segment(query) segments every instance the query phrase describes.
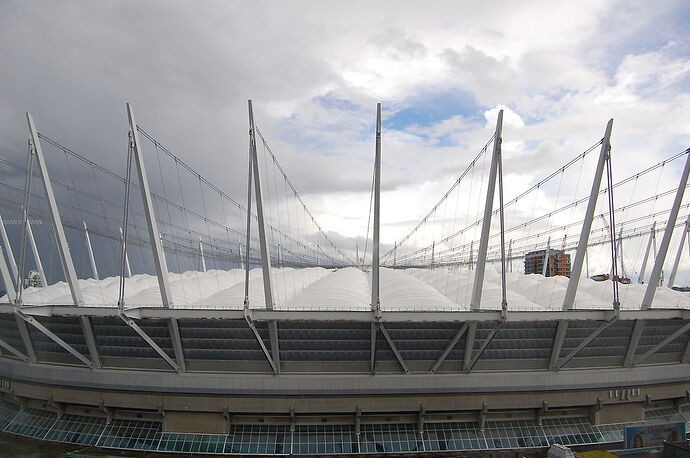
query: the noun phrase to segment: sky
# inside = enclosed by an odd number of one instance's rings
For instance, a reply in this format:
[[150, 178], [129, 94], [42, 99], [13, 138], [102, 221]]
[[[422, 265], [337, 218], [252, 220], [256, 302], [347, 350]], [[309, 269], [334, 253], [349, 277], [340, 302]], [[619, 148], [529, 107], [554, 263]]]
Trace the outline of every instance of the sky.
[[[683, 1], [438, 1], [434, 2], [236, 1], [4, 1], [0, 7], [0, 155], [21, 162], [25, 156], [27, 133], [24, 112], [31, 111], [41, 131], [113, 170], [124, 170], [127, 124], [125, 102], [132, 102], [139, 123], [227, 193], [241, 201], [246, 188], [247, 100], [252, 98], [257, 122], [291, 179], [324, 229], [350, 253], [366, 237], [374, 144], [375, 107], [378, 101], [383, 105], [382, 242], [387, 249], [413, 228], [460, 174], [492, 134], [498, 109], [505, 110], [503, 145], [506, 200], [516, 195], [601, 138], [607, 121], [613, 117], [612, 151], [616, 176], [622, 178], [690, 146], [690, 45], [687, 29], [690, 24], [690, 5]], [[676, 181], [681, 171], [677, 163], [663, 180]], [[0, 177], [9, 180], [16, 172], [0, 164]], [[68, 172], [55, 169], [56, 177]]]

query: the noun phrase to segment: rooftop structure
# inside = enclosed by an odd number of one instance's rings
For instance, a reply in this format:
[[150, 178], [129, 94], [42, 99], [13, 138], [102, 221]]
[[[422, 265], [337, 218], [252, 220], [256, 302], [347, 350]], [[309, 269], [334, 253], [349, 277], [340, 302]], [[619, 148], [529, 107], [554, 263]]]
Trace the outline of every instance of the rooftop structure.
[[[370, 241], [356, 261], [315, 219], [254, 120], [250, 102], [246, 200], [241, 202], [200, 174], [140, 126], [128, 104], [127, 174], [120, 176], [39, 132], [28, 114], [31, 151], [27, 162], [25, 187], [7, 184], [15, 197], [1, 200], [0, 213], [23, 211], [14, 251], [4, 224], [0, 222], [4, 255], [0, 256], [0, 278], [8, 292], [0, 298], [0, 430], [43, 439], [120, 449], [247, 454], [348, 453], [492, 449], [620, 441], [623, 425], [661, 419], [686, 421], [690, 384], [690, 295], [657, 285], [674, 237], [680, 239], [668, 284], [674, 286], [689, 227], [683, 198], [690, 172], [690, 149], [613, 183], [609, 120], [603, 139], [512, 200], [504, 201], [502, 175], [502, 112], [490, 139], [446, 194], [410, 232], [381, 253], [380, 178], [382, 148], [381, 109], [377, 107]], [[680, 160], [686, 160], [678, 186], [616, 208], [612, 192]], [[591, 192], [542, 212], [536, 203], [561, 176], [568, 170], [592, 170]], [[49, 176], [43, 144], [94, 173], [92, 192]], [[629, 265], [640, 266], [638, 283], [590, 280], [588, 253], [609, 249], [612, 278], [624, 273], [624, 244]], [[50, 243], [59, 262], [59, 275], [41, 262], [41, 244]], [[630, 262], [631, 242], [650, 237], [642, 261]], [[112, 201], [101, 189], [107, 179], [124, 188], [121, 202]], [[46, 286], [25, 286], [20, 279], [33, 266]], [[560, 250], [540, 251], [545, 237], [564, 237]], [[468, 200], [476, 213], [447, 216]], [[658, 207], [630, 216], [628, 209], [651, 202]], [[603, 218], [596, 214], [598, 196], [608, 196]], [[514, 260], [535, 259], [523, 271], [513, 271]], [[525, 196], [534, 196], [532, 211], [524, 211]], [[33, 217], [46, 222], [46, 229], [32, 228]], [[482, 194], [465, 181], [476, 175]], [[40, 183], [42, 192], [33, 192], [32, 179]], [[82, 246], [79, 264], [71, 252]], [[600, 217], [607, 223], [598, 229], [592, 226]], [[587, 155], [598, 151], [596, 162]]]
[[528, 252], [525, 256], [525, 265], [524, 270], [525, 274], [541, 274], [547, 277], [558, 276], [564, 276], [569, 277], [571, 264], [570, 259], [570, 255], [561, 250], [544, 249]]

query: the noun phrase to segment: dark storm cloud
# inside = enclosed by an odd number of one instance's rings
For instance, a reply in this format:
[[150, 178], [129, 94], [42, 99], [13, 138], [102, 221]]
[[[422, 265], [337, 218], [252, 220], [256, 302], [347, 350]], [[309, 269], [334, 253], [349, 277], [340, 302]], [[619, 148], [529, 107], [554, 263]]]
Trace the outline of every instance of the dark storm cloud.
[[311, 53], [303, 52], [308, 37], [318, 33], [319, 24], [302, 23], [299, 28], [291, 27], [281, 11], [272, 11], [269, 5], [247, 8], [238, 3], [224, 2], [189, 5], [166, 2], [10, 2], [3, 3], [0, 16], [2, 69], [0, 73], [0, 96], [2, 128], [2, 156], [19, 157], [24, 154], [27, 134], [24, 112], [31, 111], [41, 131], [114, 170], [123, 171], [126, 145], [126, 124], [125, 101], [133, 102], [138, 122], [198, 169], [232, 193], [241, 192], [244, 167], [234, 171], [232, 166], [219, 169], [216, 164], [244, 164], [247, 152], [247, 98], [254, 98], [258, 120], [263, 117], [263, 103], [302, 95], [338, 77]]

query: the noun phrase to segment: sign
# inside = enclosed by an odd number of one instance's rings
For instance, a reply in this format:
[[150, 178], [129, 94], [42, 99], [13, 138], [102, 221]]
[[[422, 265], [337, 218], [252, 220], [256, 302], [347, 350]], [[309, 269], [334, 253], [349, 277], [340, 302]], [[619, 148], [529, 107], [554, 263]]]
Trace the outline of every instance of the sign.
[[685, 422], [672, 423], [651, 425], [633, 426], [625, 427], [625, 447], [628, 449], [661, 446], [666, 442], [675, 442], [684, 441], [686, 437]]

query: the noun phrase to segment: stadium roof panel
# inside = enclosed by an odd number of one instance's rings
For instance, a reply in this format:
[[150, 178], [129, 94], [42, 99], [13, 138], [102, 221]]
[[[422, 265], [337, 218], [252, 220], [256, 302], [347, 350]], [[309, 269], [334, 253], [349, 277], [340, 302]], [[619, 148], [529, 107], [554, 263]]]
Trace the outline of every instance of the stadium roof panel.
[[[370, 310], [370, 274], [354, 267], [332, 270], [319, 267], [301, 269], [285, 268], [272, 268], [271, 273], [276, 309], [317, 309]], [[465, 268], [455, 269], [444, 268], [396, 270], [383, 268], [381, 272], [381, 306], [383, 311], [430, 310], [467, 311], [471, 292], [473, 272]], [[244, 303], [244, 270], [234, 269], [203, 272], [191, 271], [180, 274], [170, 273], [174, 307], [179, 308], [239, 308]], [[557, 311], [561, 309], [568, 279], [564, 277], [544, 277], [538, 274], [507, 273], [508, 310]], [[140, 274], [126, 280], [126, 306], [159, 306], [162, 300], [155, 276]], [[84, 279], [79, 281], [87, 305], [116, 306], [119, 277], [110, 277], [102, 280]], [[581, 281], [576, 298], [576, 309], [611, 309], [611, 282]], [[24, 291], [23, 300], [28, 305], [67, 304], [72, 303], [67, 283], [59, 282], [43, 288], [30, 287]], [[486, 275], [480, 310], [500, 310], [500, 275], [491, 269]], [[684, 293], [660, 287], [653, 307], [690, 309], [690, 298]], [[621, 308], [635, 311], [640, 308], [646, 285], [634, 284], [620, 285]], [[250, 308], [265, 308], [263, 281], [261, 269], [252, 269], [250, 276]], [[9, 302], [5, 295], [0, 302]]]

